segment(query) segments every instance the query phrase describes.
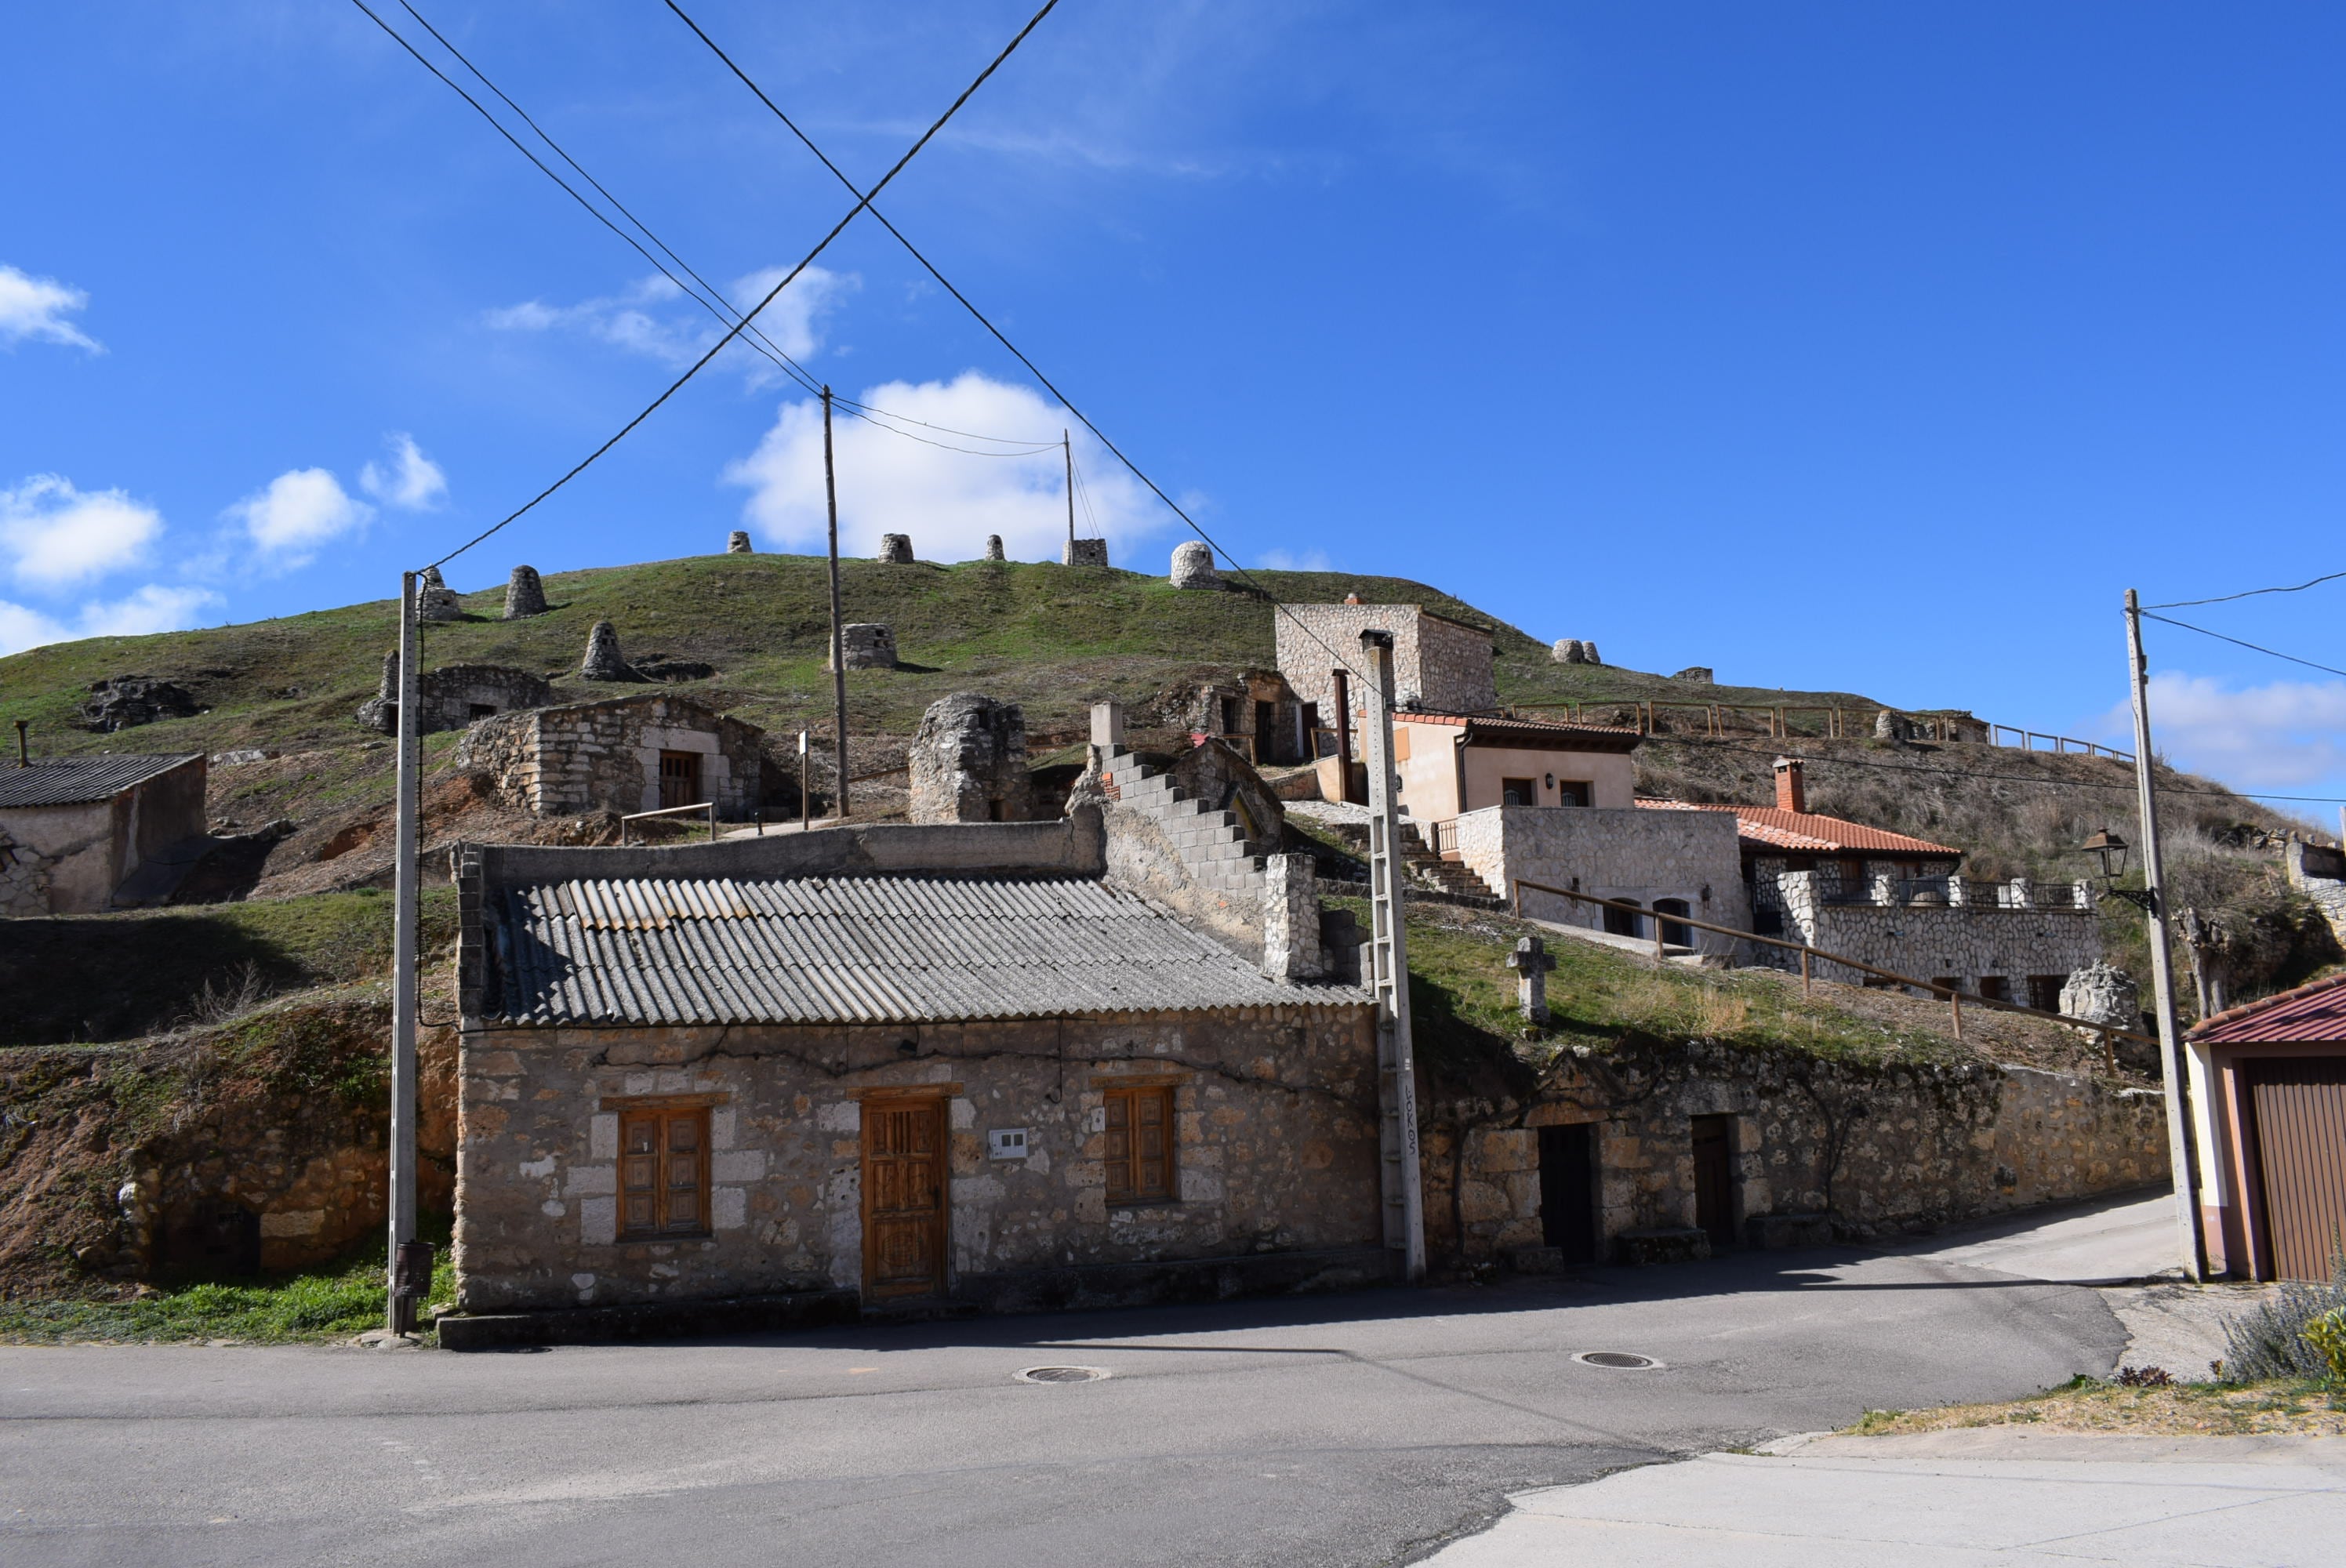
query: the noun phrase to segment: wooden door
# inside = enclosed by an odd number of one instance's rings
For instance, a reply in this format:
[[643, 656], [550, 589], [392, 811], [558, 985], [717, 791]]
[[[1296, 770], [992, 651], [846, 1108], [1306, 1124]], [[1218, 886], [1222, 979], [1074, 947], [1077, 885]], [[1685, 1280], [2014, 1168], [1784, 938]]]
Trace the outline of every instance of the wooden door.
[[1537, 1130], [1543, 1242], [1562, 1251], [1566, 1266], [1590, 1266], [1598, 1261], [1597, 1173], [1593, 1125], [1547, 1125]]
[[2262, 1059], [2246, 1064], [2267, 1255], [2273, 1262], [2275, 1278], [2307, 1281], [2329, 1280], [2335, 1257], [2346, 1246], [2346, 1057]]
[[660, 809], [701, 804], [700, 775], [701, 757], [698, 752], [665, 750], [660, 753], [659, 767]]
[[1724, 1115], [1699, 1115], [1692, 1118], [1692, 1129], [1697, 1226], [1708, 1233], [1715, 1250], [1732, 1246], [1734, 1236], [1732, 1178], [1732, 1146], [1728, 1117]]
[[879, 1298], [940, 1294], [944, 1287], [946, 1145], [943, 1098], [923, 1099], [867, 1101], [862, 1107], [862, 1183], [864, 1211], [864, 1269], [867, 1295]]

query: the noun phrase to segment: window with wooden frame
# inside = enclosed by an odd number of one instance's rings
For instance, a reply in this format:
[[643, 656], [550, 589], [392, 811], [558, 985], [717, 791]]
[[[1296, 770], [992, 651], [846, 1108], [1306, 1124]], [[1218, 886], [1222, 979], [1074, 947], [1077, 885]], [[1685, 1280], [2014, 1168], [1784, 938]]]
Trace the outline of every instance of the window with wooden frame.
[[1174, 1089], [1170, 1084], [1115, 1087], [1105, 1089], [1107, 1201], [1111, 1207], [1165, 1202], [1173, 1200]]
[[621, 1112], [620, 1237], [624, 1239], [708, 1233], [708, 1170], [709, 1112], [706, 1106], [685, 1108], [646, 1108]]

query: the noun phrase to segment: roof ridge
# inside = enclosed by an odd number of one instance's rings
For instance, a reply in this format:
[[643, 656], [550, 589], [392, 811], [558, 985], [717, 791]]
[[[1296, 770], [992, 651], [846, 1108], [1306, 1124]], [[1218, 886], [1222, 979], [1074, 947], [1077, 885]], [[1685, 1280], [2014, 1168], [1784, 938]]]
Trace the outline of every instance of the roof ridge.
[[2265, 997], [2237, 1004], [2201, 1020], [2187, 1033], [2194, 1037], [2228, 1022], [2231, 1022], [2334, 988], [2346, 985], [2346, 972], [2310, 981]]

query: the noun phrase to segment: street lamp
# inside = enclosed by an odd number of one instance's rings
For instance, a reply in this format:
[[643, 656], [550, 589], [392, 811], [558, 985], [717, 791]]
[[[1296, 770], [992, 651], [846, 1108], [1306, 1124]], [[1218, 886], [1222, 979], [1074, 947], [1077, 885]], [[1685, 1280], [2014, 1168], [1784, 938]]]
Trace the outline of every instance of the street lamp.
[[2088, 837], [2079, 848], [2097, 860], [2101, 869], [2099, 878], [2101, 896], [2120, 898], [2148, 912], [2155, 909], [2156, 896], [2148, 891], [2116, 887], [2116, 881], [2125, 869], [2130, 847], [2121, 837], [2105, 829]]

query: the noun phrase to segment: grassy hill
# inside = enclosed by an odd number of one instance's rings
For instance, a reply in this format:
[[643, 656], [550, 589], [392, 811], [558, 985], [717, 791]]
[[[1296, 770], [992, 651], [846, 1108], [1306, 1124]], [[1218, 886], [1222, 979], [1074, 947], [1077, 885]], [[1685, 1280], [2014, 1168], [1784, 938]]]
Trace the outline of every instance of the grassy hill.
[[[951, 690], [976, 688], [1025, 704], [1031, 733], [1078, 734], [1089, 704], [1108, 696], [1137, 703], [1170, 685], [1273, 663], [1275, 608], [1268, 597], [1235, 587], [1218, 593], [1175, 591], [1165, 578], [1117, 570], [1013, 563], [892, 565], [860, 559], [842, 564], [845, 616], [892, 626], [904, 668], [850, 673], [851, 728], [906, 734], [930, 702]], [[395, 602], [385, 600], [243, 626], [54, 645], [0, 659], [0, 701], [6, 718], [29, 718], [45, 752], [333, 747], [364, 739], [351, 712], [376, 688], [382, 655], [395, 644]], [[550, 613], [516, 623], [501, 621], [502, 586], [464, 596], [467, 620], [425, 626], [426, 665], [488, 661], [559, 676], [564, 691], [610, 693], [570, 679], [595, 620], [613, 620], [628, 657], [704, 661], [718, 673], [687, 686], [751, 721], [781, 730], [826, 722], [830, 708], [824, 562], [817, 556], [711, 555], [555, 575], [546, 579]], [[1280, 600], [1413, 602], [1493, 632], [1502, 699], [1517, 703], [1686, 697], [1687, 685], [1630, 669], [1554, 664], [1545, 645], [1432, 586], [1402, 579], [1342, 574], [1264, 571], [1250, 575]], [[210, 711], [107, 737], [74, 728], [93, 682], [128, 673], [179, 683]], [[1706, 687], [1708, 701], [1870, 704], [1853, 694]]]

